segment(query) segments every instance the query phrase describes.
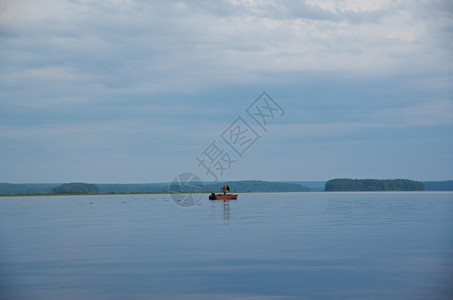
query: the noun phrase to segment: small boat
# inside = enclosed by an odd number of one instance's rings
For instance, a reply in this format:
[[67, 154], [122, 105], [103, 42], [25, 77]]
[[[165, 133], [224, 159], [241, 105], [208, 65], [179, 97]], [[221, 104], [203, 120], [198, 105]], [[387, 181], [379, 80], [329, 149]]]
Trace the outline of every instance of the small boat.
[[238, 196], [237, 194], [225, 194], [227, 195], [221, 194], [217, 194], [211, 193], [211, 195], [209, 197], [210, 200], [236, 200]]

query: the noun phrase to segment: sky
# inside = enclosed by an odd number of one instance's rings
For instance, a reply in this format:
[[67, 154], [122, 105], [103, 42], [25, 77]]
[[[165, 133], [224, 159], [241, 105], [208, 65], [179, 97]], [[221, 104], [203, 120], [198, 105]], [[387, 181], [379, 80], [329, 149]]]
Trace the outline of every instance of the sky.
[[193, 173], [203, 180], [213, 181], [254, 179], [283, 181], [328, 180], [334, 178], [406, 178], [418, 180], [453, 180], [453, 5], [451, 1], [335, 0], [222, 0], [218, 1], [62, 0], [0, 0], [0, 182], [19, 183], [60, 183], [64, 182], [125, 183], [167, 182], [182, 173]]

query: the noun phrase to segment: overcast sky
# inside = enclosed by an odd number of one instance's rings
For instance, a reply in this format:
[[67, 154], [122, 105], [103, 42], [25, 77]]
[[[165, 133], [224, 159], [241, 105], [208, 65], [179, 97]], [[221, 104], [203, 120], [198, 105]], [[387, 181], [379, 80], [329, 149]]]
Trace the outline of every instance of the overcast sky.
[[[264, 180], [326, 180], [338, 177], [361, 178], [407, 178], [421, 180], [453, 180], [453, 5], [451, 1], [334, 0], [280, 1], [265, 0], [181, 1], [95, 0], [0, 1], [0, 182], [91, 182], [95, 183], [164, 182], [183, 172], [193, 172], [203, 180], [229, 180], [255, 179]], [[265, 91], [274, 101], [268, 100], [272, 107], [281, 107], [263, 129], [245, 110]], [[250, 134], [240, 142], [249, 148], [238, 155], [226, 139], [234, 128]], [[243, 127], [235, 127], [238, 116]]]

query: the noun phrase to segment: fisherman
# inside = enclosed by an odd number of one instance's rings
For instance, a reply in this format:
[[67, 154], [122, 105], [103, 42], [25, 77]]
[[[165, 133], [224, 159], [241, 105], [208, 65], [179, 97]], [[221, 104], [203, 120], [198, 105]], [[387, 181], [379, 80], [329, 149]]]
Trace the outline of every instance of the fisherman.
[[229, 185], [228, 187], [225, 183], [224, 185], [221, 189], [223, 190], [224, 195], [226, 195], [226, 191], [230, 191]]

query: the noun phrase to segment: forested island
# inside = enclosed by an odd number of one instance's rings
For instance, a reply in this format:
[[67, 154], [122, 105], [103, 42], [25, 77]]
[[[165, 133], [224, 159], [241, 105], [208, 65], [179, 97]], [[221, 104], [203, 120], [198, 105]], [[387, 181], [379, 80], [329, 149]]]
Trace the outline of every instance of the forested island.
[[424, 191], [425, 187], [423, 183], [419, 181], [412, 180], [406, 179], [359, 179], [340, 178], [327, 181], [325, 185], [325, 191]]

